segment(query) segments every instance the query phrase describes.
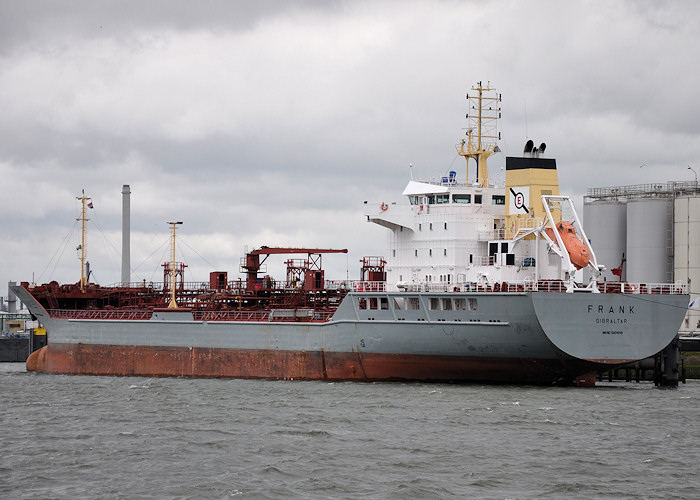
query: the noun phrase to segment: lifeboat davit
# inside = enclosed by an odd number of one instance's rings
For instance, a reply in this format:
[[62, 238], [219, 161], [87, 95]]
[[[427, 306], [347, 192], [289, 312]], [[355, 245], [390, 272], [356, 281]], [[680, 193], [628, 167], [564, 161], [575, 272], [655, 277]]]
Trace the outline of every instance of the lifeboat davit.
[[[585, 245], [578, 236], [572, 223], [568, 222], [559, 222], [556, 226], [573, 265], [578, 269], [586, 267], [590, 260], [590, 255]], [[545, 232], [556, 244], [557, 240], [552, 228], [546, 228]]]

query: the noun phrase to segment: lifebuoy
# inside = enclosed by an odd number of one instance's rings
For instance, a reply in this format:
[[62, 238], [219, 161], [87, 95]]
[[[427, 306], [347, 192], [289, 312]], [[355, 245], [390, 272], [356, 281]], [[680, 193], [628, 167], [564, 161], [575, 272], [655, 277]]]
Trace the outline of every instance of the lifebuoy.
[[381, 207], [382, 211], [386, 211], [388, 209], [388, 205], [386, 203], [382, 202]]
[[627, 287], [630, 292], [631, 293], [635, 293], [637, 291], [637, 287], [636, 285], [632, 285], [628, 284]]

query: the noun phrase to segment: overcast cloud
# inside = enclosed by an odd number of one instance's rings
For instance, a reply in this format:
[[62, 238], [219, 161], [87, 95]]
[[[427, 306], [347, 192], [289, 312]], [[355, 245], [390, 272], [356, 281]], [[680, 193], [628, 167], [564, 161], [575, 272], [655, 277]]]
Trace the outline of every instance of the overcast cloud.
[[96, 280], [104, 284], [120, 281], [121, 185], [131, 185], [132, 279], [160, 280], [169, 220], [181, 220], [181, 253], [191, 267], [187, 280], [207, 280], [209, 270], [226, 270], [235, 278], [245, 246], [306, 246], [350, 249], [350, 255], [326, 257], [327, 278], [358, 278], [359, 257], [385, 254], [386, 229], [365, 222], [363, 202], [399, 201], [412, 162], [416, 176], [437, 178], [452, 168], [464, 177], [464, 162], [453, 149], [464, 134], [467, 91], [478, 81], [491, 81], [503, 96], [502, 153], [491, 161], [491, 176], [498, 178], [506, 155], [519, 155], [527, 138], [548, 144], [547, 154], [557, 159], [562, 192], [574, 195], [581, 213], [581, 197], [589, 187], [695, 179], [688, 166], [700, 172], [700, 101], [697, 96], [700, 4], [695, 2], [419, 1], [338, 2], [30, 1], [0, 2], [0, 177], [2, 181], [0, 296], [7, 281], [78, 281], [80, 272], [75, 250], [80, 238], [74, 228], [81, 189], [93, 199], [88, 250]]

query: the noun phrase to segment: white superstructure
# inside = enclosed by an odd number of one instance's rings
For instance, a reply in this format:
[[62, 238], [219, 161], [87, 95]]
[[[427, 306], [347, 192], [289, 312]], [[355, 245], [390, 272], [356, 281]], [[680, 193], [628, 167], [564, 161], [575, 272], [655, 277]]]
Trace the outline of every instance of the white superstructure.
[[[489, 182], [486, 158], [498, 151], [496, 125], [501, 110], [495, 105], [501, 99], [494, 89], [479, 85], [473, 88], [467, 136], [457, 147], [457, 152], [467, 160], [467, 175], [462, 179], [454, 170], [437, 182], [410, 180], [403, 191], [401, 202], [383, 202], [367, 207], [367, 220], [388, 228], [387, 283], [389, 289], [459, 290], [476, 288], [495, 289], [517, 283], [530, 290], [542, 281], [561, 281], [567, 289], [574, 289], [573, 274], [576, 269], [590, 265], [595, 280], [599, 272], [592, 250], [587, 244], [584, 233], [569, 198], [559, 196], [555, 159], [541, 157], [546, 145], [535, 147], [531, 140], [526, 144], [523, 157], [506, 157], [506, 185], [499, 187]], [[571, 243], [587, 256], [583, 260], [572, 258]], [[476, 166], [472, 182], [469, 182], [469, 159], [474, 159]]]

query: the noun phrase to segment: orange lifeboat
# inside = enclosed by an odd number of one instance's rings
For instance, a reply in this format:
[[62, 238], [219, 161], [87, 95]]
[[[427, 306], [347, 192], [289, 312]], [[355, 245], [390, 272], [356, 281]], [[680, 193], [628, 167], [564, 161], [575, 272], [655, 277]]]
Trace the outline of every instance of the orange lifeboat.
[[[578, 236], [572, 223], [568, 222], [559, 222], [556, 226], [573, 265], [578, 269], [586, 267], [590, 260], [590, 256], [588, 250], [585, 245]], [[552, 228], [546, 228], [545, 231], [550, 238], [555, 242], [557, 241]]]

